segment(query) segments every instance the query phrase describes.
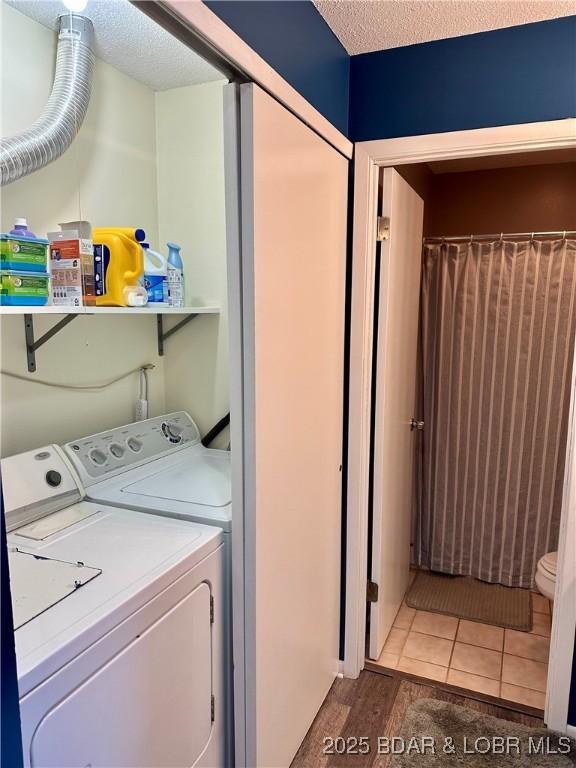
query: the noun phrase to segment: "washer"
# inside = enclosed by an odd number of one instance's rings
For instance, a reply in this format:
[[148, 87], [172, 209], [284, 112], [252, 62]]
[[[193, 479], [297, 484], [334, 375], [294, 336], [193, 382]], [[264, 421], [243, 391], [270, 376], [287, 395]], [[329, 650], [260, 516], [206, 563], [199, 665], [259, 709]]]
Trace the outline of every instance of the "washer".
[[226, 535], [230, 534], [232, 517], [231, 500], [230, 455], [228, 451], [209, 449], [202, 445], [198, 428], [188, 413], [181, 411], [134, 423], [73, 441], [64, 445], [64, 450], [76, 468], [89, 499], [109, 504], [220, 527]]
[[87, 502], [77, 475], [59, 447], [53, 445], [2, 460], [2, 473], [6, 515], [24, 757], [26, 766], [139, 766], [209, 766], [215, 768], [225, 765], [224, 648], [224, 549], [222, 532], [218, 528], [147, 515], [131, 510]]
[[109, 505], [216, 527], [223, 531], [225, 570], [224, 601], [225, 605], [225, 678], [228, 763], [233, 763], [233, 683], [231, 600], [231, 532], [232, 520], [230, 451], [204, 448], [198, 427], [188, 413], [179, 411], [116, 428], [67, 443], [63, 448], [79, 475], [88, 500]]

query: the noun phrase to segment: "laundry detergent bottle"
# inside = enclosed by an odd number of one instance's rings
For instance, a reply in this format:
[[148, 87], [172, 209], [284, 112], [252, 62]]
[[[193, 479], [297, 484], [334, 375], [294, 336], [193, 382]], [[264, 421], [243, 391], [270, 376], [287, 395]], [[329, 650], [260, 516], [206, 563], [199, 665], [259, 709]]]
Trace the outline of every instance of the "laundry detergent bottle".
[[179, 245], [169, 242], [167, 245], [169, 250], [168, 257], [167, 271], [168, 301], [169, 305], [173, 307], [184, 307], [184, 286], [183, 263], [180, 253], [181, 249]]
[[144, 270], [143, 285], [147, 292], [148, 300], [148, 304], [161, 304], [166, 305], [168, 301], [167, 270], [168, 264], [166, 257], [159, 253], [151, 249], [148, 243], [142, 242], [141, 245], [143, 250], [144, 264]]
[[9, 234], [17, 237], [36, 238], [36, 235], [32, 231], [28, 229], [27, 218], [16, 218], [14, 226], [12, 230], [10, 230]]
[[132, 228], [103, 228], [94, 228], [93, 233], [96, 291], [96, 305], [101, 306], [141, 306], [146, 303], [145, 292], [140, 283], [144, 270], [144, 261], [141, 243], [145, 238], [144, 230]]

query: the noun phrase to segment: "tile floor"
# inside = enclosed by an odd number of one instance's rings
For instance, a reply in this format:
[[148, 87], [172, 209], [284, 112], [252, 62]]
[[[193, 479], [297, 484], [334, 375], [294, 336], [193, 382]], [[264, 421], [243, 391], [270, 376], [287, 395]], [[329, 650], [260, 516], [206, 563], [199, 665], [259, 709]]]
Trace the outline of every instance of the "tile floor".
[[379, 665], [520, 703], [540, 709], [544, 708], [551, 624], [550, 604], [543, 596], [533, 593], [533, 628], [531, 634], [465, 620], [445, 615], [415, 610], [402, 604], [378, 661]]

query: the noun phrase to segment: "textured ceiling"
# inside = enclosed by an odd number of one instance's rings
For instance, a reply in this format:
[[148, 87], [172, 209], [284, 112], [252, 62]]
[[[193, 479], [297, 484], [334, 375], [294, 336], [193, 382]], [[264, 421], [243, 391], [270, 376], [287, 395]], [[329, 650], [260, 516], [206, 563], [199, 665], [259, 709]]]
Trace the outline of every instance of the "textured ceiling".
[[350, 55], [404, 46], [433, 40], [458, 36], [576, 14], [576, 0], [314, 0], [315, 5]]
[[[96, 55], [124, 73], [158, 91], [223, 79], [222, 74], [126, 0], [88, 0], [87, 7], [82, 13], [92, 19], [95, 31]], [[64, 3], [57, 0], [7, 0], [8, 4], [50, 29], [55, 29], [56, 18], [67, 11]]]

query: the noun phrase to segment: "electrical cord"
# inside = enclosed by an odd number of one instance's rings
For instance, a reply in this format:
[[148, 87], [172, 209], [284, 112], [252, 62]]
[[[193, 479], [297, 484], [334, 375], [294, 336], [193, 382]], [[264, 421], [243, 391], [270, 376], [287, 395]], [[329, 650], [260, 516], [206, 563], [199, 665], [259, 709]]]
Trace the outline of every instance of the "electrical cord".
[[[113, 379], [101, 384], [87, 385], [71, 385], [39, 379], [29, 377], [12, 372], [0, 369], [0, 375], [27, 382], [49, 387], [74, 391], [98, 391], [103, 390], [138, 372], [146, 378], [146, 372], [155, 368], [154, 364], [148, 363], [131, 370]], [[146, 390], [147, 388], [147, 378], [146, 380]]]
[[149, 386], [147, 368], [143, 366], [140, 370], [140, 384], [139, 399], [147, 401], [148, 399], [148, 394]]

